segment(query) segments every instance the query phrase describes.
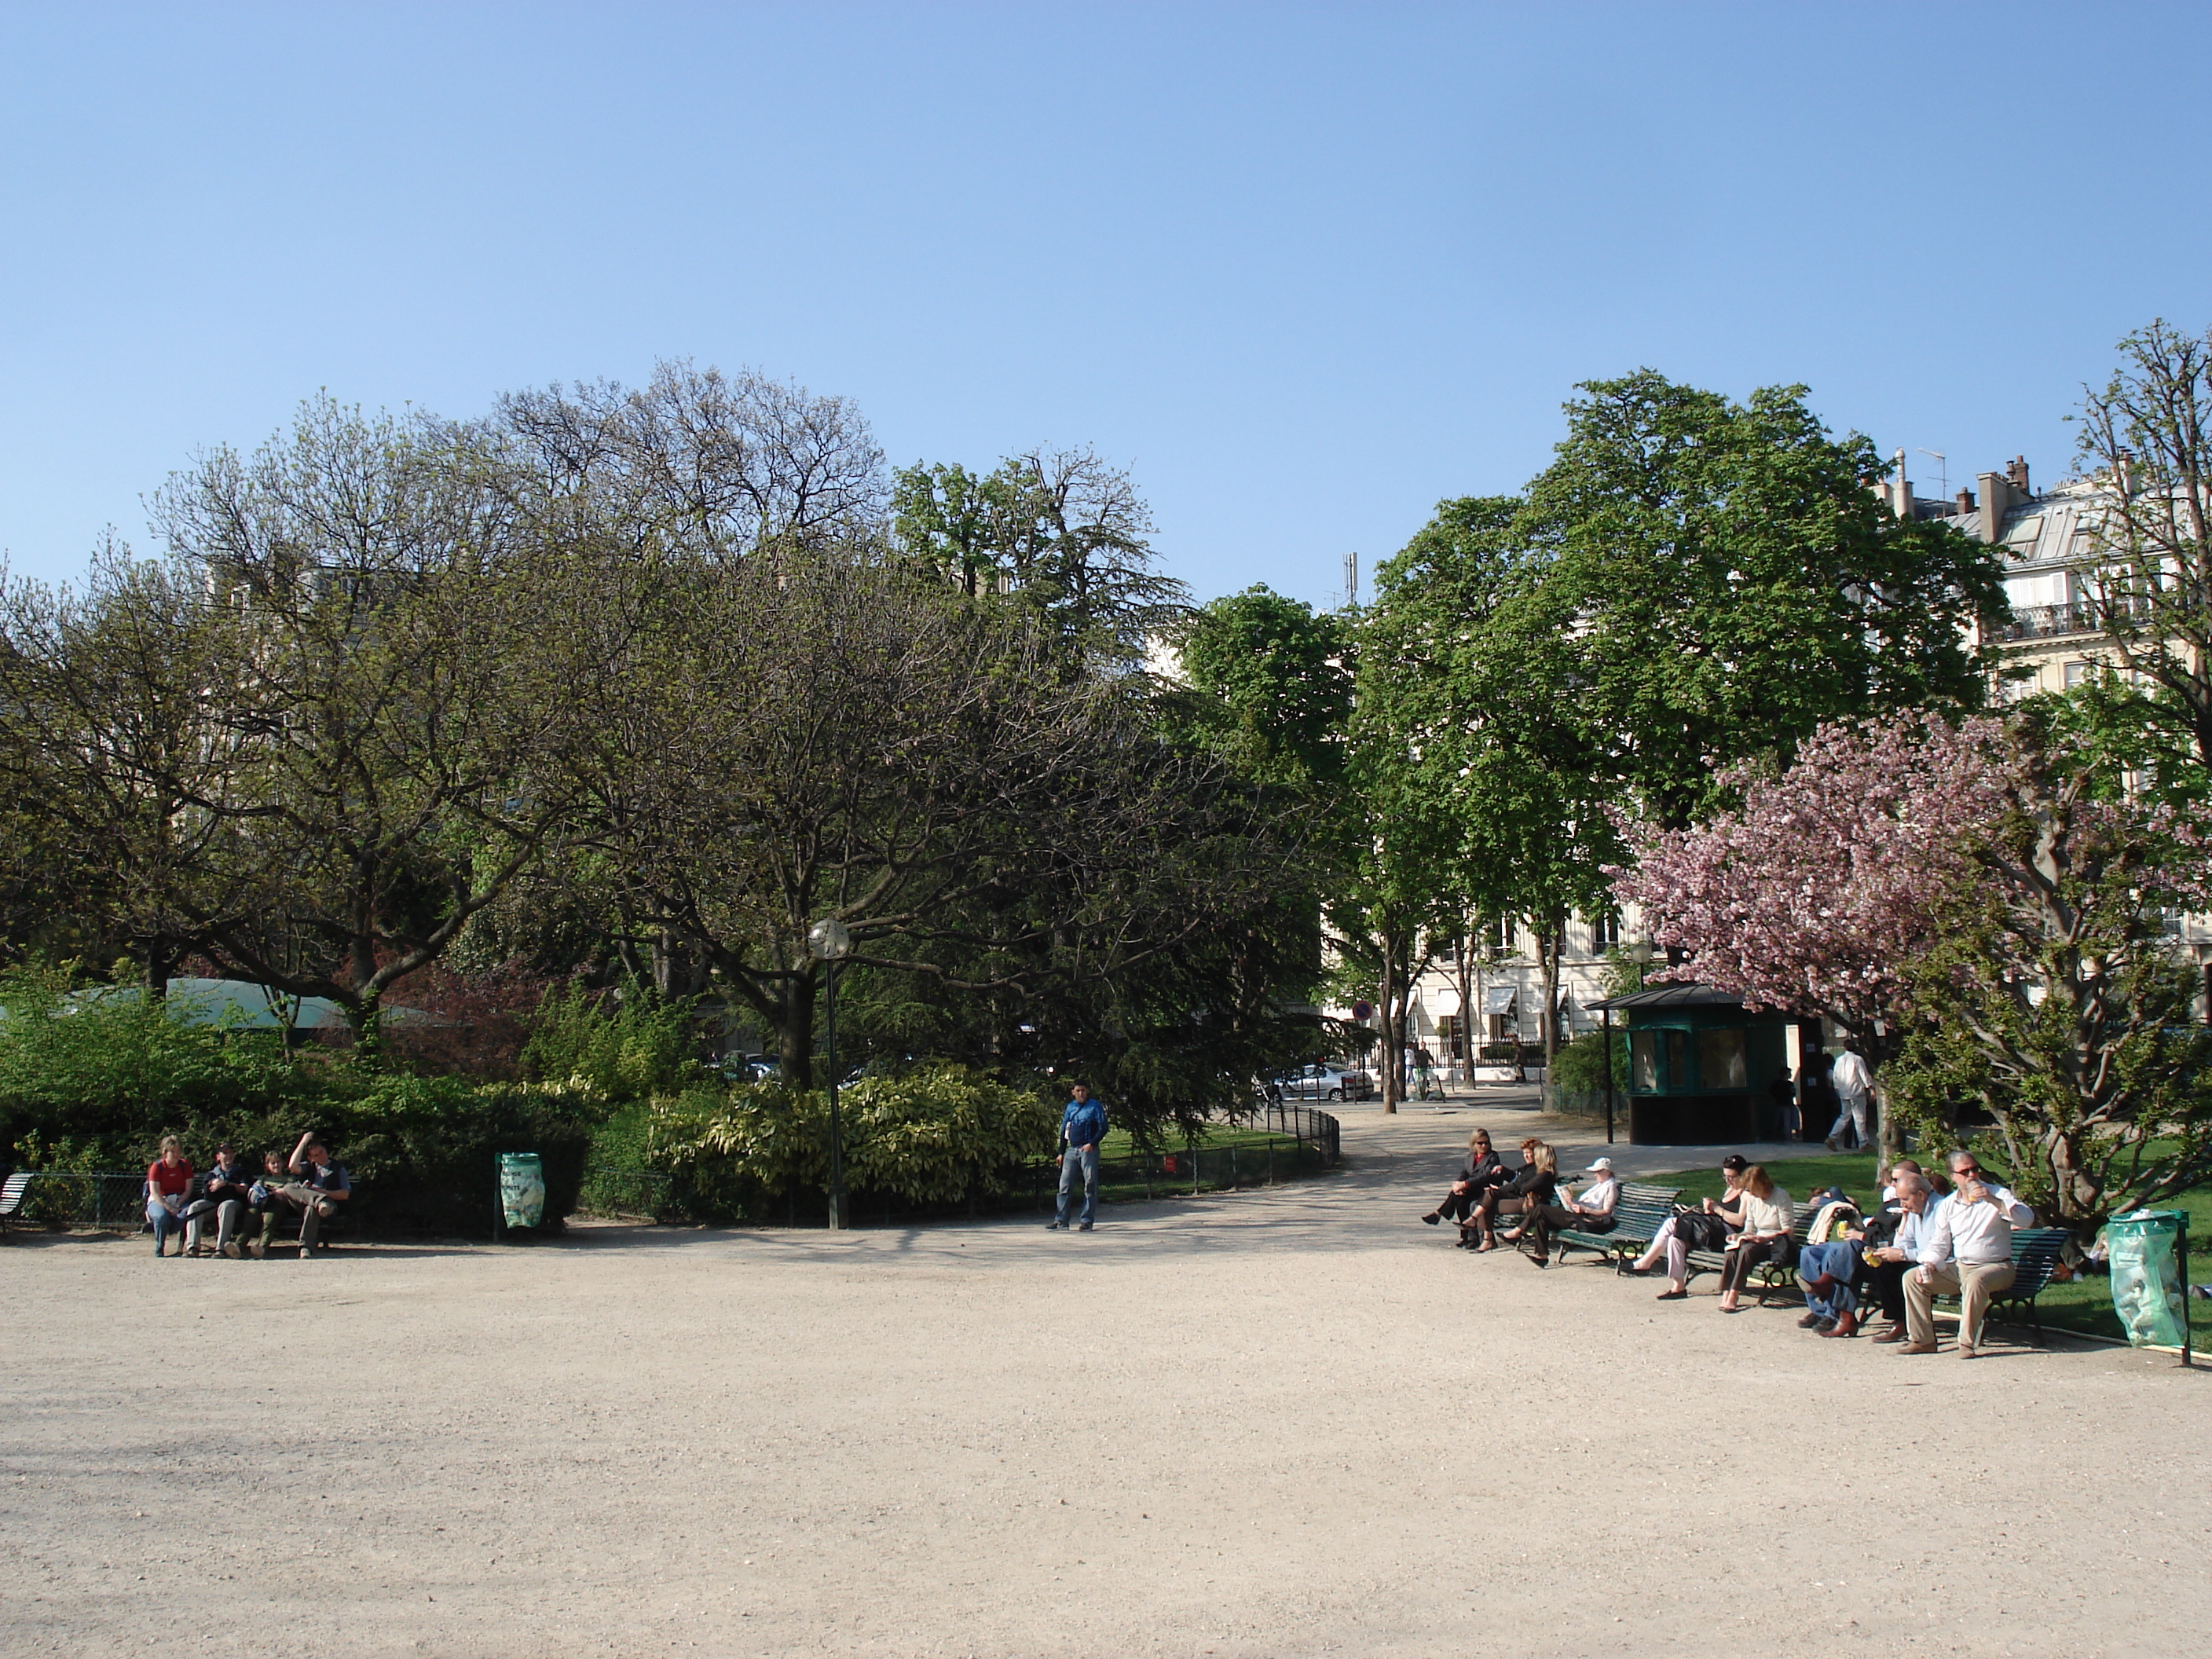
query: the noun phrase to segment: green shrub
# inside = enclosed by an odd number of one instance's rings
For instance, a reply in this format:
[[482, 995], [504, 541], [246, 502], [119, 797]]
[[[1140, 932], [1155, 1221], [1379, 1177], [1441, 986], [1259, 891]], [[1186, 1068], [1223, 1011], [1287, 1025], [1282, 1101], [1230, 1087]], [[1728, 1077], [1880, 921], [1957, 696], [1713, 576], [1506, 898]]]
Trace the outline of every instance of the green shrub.
[[352, 1093], [335, 1087], [317, 1102], [295, 1102], [272, 1113], [234, 1115], [192, 1125], [184, 1135], [188, 1152], [203, 1166], [216, 1140], [285, 1153], [310, 1129], [326, 1139], [356, 1185], [360, 1225], [378, 1233], [481, 1236], [491, 1231], [500, 1152], [535, 1152], [543, 1161], [546, 1188], [545, 1231], [558, 1231], [576, 1206], [592, 1134], [605, 1114], [605, 1103], [589, 1091], [568, 1084], [485, 1083], [455, 1077], [348, 1077], [338, 1080], [361, 1084]]
[[186, 1023], [172, 1016], [177, 1011], [131, 987], [73, 990], [66, 969], [33, 966], [0, 975], [0, 1159], [27, 1167], [131, 1168], [151, 1160], [139, 1156], [164, 1132], [210, 1114], [274, 1109], [283, 1102], [319, 1091], [316, 1067], [286, 1052], [276, 1035]]
[[[961, 1066], [940, 1065], [866, 1079], [840, 1091], [847, 1182], [855, 1198], [925, 1207], [998, 1197], [1015, 1188], [1028, 1162], [1053, 1150], [1060, 1114], [1041, 1096]], [[811, 1209], [829, 1182], [827, 1095], [770, 1083], [724, 1090], [702, 1086], [653, 1102], [647, 1120], [647, 1162], [672, 1176], [671, 1208], [702, 1219], [766, 1218], [785, 1213], [802, 1194]]]
[[627, 1102], [681, 1091], [702, 1077], [692, 1026], [692, 1002], [670, 1000], [633, 983], [618, 993], [593, 992], [574, 981], [550, 988], [530, 1022], [531, 1032], [520, 1057], [524, 1076], [538, 1080], [578, 1079], [611, 1102]]
[[574, 1206], [592, 1133], [607, 1113], [604, 1096], [580, 1082], [499, 1083], [369, 1073], [324, 1051], [289, 1054], [273, 1035], [185, 1024], [143, 996], [71, 991], [64, 973], [34, 969], [0, 977], [0, 1160], [15, 1166], [49, 1170], [137, 1171], [153, 1161], [163, 1134], [177, 1133], [195, 1165], [208, 1167], [215, 1147], [227, 1139], [256, 1164], [264, 1151], [288, 1156], [304, 1132], [324, 1136], [357, 1186], [356, 1216], [368, 1232], [483, 1235], [490, 1230], [498, 1152], [532, 1150], [545, 1162], [549, 1225], [556, 1229]]
[[[1570, 1094], [1601, 1096], [1607, 1086], [1607, 1067], [1604, 1055], [1605, 1033], [1601, 1030], [1583, 1034], [1559, 1051], [1549, 1080], [1557, 1089]], [[1626, 1040], [1624, 1033], [1613, 1032], [1613, 1081], [1615, 1089], [1625, 1089], [1627, 1083]]]

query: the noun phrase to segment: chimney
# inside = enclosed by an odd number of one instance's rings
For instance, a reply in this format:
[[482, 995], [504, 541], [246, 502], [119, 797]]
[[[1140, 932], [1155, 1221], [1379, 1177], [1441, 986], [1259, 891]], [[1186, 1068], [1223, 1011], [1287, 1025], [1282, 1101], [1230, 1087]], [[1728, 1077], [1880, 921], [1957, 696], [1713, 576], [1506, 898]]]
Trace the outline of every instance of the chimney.
[[1900, 520], [1910, 521], [1913, 515], [1913, 494], [1911, 483], [1905, 473], [1905, 451], [1901, 447], [1896, 452], [1893, 460], [1894, 476], [1891, 491], [1890, 502], [1893, 512]]
[[2008, 485], [2023, 497], [2032, 497], [2033, 493], [2030, 487], [2028, 466], [2023, 456], [2016, 455], [2007, 468]]
[[1972, 491], [1961, 488], [1955, 495], [1955, 512], [1957, 515], [1963, 516], [1975, 510], [1976, 498]]
[[1979, 538], [1985, 544], [1996, 544], [2001, 540], [2003, 520], [2013, 503], [2011, 486], [2006, 477], [1995, 472], [1983, 472], [1978, 475], [1978, 495], [1981, 505]]

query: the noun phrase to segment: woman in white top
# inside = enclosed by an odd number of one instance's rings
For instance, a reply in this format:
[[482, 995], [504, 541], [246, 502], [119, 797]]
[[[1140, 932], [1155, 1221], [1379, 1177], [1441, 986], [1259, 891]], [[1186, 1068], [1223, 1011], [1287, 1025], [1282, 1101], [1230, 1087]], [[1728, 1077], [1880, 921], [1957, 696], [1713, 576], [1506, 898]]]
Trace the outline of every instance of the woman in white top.
[[1741, 1191], [1743, 1221], [1741, 1232], [1729, 1244], [1722, 1277], [1720, 1309], [1724, 1312], [1738, 1311], [1738, 1297], [1752, 1267], [1773, 1258], [1778, 1247], [1786, 1241], [1795, 1220], [1795, 1204], [1788, 1192], [1776, 1186], [1762, 1166], [1753, 1165], [1744, 1171]]

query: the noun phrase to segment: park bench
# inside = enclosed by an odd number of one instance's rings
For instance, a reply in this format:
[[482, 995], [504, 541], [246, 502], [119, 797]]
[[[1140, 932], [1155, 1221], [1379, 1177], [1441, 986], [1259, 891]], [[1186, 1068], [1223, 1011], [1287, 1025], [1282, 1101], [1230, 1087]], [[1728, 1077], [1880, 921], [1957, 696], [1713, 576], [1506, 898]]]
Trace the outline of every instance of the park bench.
[[21, 1227], [21, 1212], [25, 1193], [33, 1176], [30, 1171], [19, 1171], [7, 1176], [4, 1185], [0, 1185], [0, 1237], [3, 1237], [10, 1229]]
[[[2070, 1234], [2063, 1228], [2016, 1228], [2012, 1234], [2011, 1254], [2016, 1274], [2012, 1286], [1992, 1297], [1988, 1317], [2016, 1325], [2025, 1322], [2032, 1327], [2035, 1346], [2042, 1346], [2044, 1338], [2035, 1300], [2049, 1284]], [[1938, 1305], [1957, 1308], [1959, 1297], [1948, 1295], [1937, 1298]]]
[[1564, 1262], [1569, 1249], [1587, 1249], [1607, 1258], [1618, 1253], [1625, 1260], [1646, 1250], [1658, 1231], [1671, 1218], [1680, 1194], [1674, 1189], [1651, 1183], [1624, 1182], [1613, 1212], [1614, 1226], [1602, 1232], [1566, 1228], [1553, 1232], [1556, 1262]]

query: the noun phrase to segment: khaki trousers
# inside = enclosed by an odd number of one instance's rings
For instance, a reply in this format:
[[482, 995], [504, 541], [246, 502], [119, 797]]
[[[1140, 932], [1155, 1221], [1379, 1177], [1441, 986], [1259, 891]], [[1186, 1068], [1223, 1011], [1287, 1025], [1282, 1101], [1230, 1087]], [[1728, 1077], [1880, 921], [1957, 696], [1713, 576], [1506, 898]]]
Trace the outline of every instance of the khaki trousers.
[[2016, 1274], [2013, 1265], [2009, 1261], [1992, 1264], [1964, 1264], [1954, 1262], [1923, 1270], [1908, 1271], [1905, 1284], [1908, 1333], [1913, 1344], [1935, 1342], [1933, 1303], [1936, 1295], [1956, 1292], [1962, 1297], [1959, 1341], [1964, 1346], [1978, 1347], [1986, 1310], [1993, 1296], [2012, 1286]]

